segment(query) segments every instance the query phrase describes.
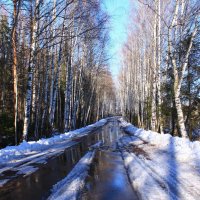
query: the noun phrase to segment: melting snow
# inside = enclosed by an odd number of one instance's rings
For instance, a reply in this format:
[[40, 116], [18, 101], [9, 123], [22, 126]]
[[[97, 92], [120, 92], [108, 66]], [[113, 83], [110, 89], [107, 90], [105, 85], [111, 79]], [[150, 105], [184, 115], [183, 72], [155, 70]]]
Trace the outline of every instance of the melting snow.
[[[65, 178], [53, 186], [52, 193], [48, 200], [65, 200], [67, 199], [72, 200], [76, 200], [79, 194], [79, 193], [84, 186], [85, 182], [85, 180], [88, 174], [89, 168], [93, 160], [95, 154], [95, 150], [91, 151], [89, 151], [76, 165], [66, 178]], [[96, 145], [99, 146], [99, 145], [100, 144]]]
[[155, 132], [139, 129], [128, 123], [122, 119], [120, 119], [120, 124], [130, 136], [124, 136], [119, 140], [119, 144], [127, 171], [132, 184], [139, 196], [143, 199], [176, 200], [176, 199], [187, 200], [199, 199], [200, 193], [200, 142], [192, 142], [185, 138], [173, 137], [168, 134], [159, 134]]
[[107, 121], [106, 119], [103, 119], [91, 125], [72, 131], [62, 134], [54, 136], [50, 138], [46, 139], [41, 139], [37, 141], [33, 141], [27, 142], [25, 141], [20, 144], [21, 145], [15, 146], [9, 146], [5, 148], [0, 150], [0, 165], [2, 165], [9, 161], [17, 159], [22, 158], [28, 155], [35, 154], [42, 151], [52, 148], [54, 145], [67, 140], [71, 140], [69, 139], [78, 135], [87, 133], [91, 131], [95, 128], [97, 128], [104, 125]]

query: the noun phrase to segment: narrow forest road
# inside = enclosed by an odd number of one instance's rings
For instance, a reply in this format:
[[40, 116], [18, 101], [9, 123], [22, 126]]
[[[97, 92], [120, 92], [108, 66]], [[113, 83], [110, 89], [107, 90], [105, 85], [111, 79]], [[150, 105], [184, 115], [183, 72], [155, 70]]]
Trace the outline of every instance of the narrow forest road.
[[122, 157], [117, 144], [119, 138], [123, 137], [126, 134], [120, 128], [116, 118], [108, 122], [107, 126], [107, 130], [106, 128], [107, 133], [103, 139], [103, 145], [98, 151], [96, 155], [95, 160], [89, 174], [89, 177], [86, 182], [86, 191], [82, 194], [81, 199], [82, 200], [134, 200], [138, 199], [136, 192], [133, 189], [128, 179], [127, 173], [125, 169]]
[[168, 134], [164, 135], [149, 131], [139, 129], [120, 119], [120, 123], [109, 124], [108, 136], [114, 137], [118, 134], [117, 140], [109, 140], [109, 142], [104, 142], [104, 146], [98, 151], [95, 162], [90, 174], [90, 178], [86, 184], [87, 191], [85, 195], [84, 194], [82, 200], [88, 200], [92, 199], [97, 200], [116, 200], [120, 199], [127, 200], [143, 199], [162, 200], [199, 200], [200, 194], [200, 159], [198, 150], [200, 146], [199, 142], [191, 142], [185, 138], [173, 137]]
[[[200, 195], [200, 159], [197, 157], [189, 158], [187, 154], [179, 148], [178, 143], [183, 144], [184, 140], [166, 135], [162, 135], [138, 129], [129, 124], [118, 117], [107, 118], [106, 122], [100, 126], [90, 129], [90, 132], [86, 131], [68, 140], [61, 142], [49, 149], [39, 154], [22, 158], [23, 162], [17, 166], [14, 165], [6, 170], [6, 162], [1, 170], [4, 170], [0, 177], [1, 182], [5, 181], [5, 184], [1, 183], [0, 192], [0, 200], [11, 199], [19, 200], [24, 199], [35, 200], [48, 199], [63, 199], [70, 200], [74, 199], [87, 200], [134, 200], [139, 199], [180, 200], [198, 200]], [[87, 155], [96, 155], [89, 162], [83, 158]], [[93, 144], [99, 143], [102, 142], [102, 146], [96, 146], [93, 154], [91, 148]], [[72, 195], [73, 198], [66, 197], [66, 187]], [[167, 145], [160, 143], [162, 137]], [[198, 147], [199, 143], [195, 143], [193, 149]], [[190, 150], [185, 146], [187, 153]], [[160, 142], [157, 145], [155, 139]], [[190, 147], [192, 143], [189, 142]]]
[[[65, 177], [66, 177], [83, 155], [87, 152], [89, 147], [99, 141], [103, 141], [103, 145], [97, 153], [93, 167], [99, 170], [98, 175], [94, 174], [93, 178], [87, 181], [86, 186], [93, 184], [92, 181], [96, 181], [96, 188], [85, 193], [85, 191], [80, 198], [93, 199], [120, 199], [123, 197], [127, 200], [136, 199], [132, 197], [135, 196], [134, 192], [128, 180], [128, 177], [124, 167], [123, 161], [120, 153], [117, 149], [117, 140], [125, 134], [120, 129], [118, 121], [118, 117], [114, 118], [109, 118], [107, 123], [102, 127], [98, 127], [96, 131], [94, 127], [90, 132], [84, 132], [74, 138], [60, 142], [53, 147], [41, 152], [20, 158], [16, 160], [11, 160], [8, 164], [4, 163], [0, 168], [1, 172], [0, 181], [1, 181], [0, 194], [0, 200], [11, 199], [20, 200], [25, 198], [30, 200], [45, 199], [50, 195], [52, 186]], [[98, 176], [101, 180], [100, 182], [94, 178]], [[104, 196], [99, 195], [104, 193]], [[90, 173], [93, 173], [91, 169]], [[94, 198], [94, 192], [96, 193]]]

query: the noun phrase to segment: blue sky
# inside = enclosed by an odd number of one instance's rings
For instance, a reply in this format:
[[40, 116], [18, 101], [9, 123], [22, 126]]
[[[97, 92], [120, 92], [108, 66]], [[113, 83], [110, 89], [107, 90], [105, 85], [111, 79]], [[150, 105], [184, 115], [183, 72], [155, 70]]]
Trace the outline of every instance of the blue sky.
[[115, 78], [117, 74], [118, 74], [120, 66], [120, 52], [122, 45], [126, 40], [127, 34], [127, 24], [129, 21], [130, 5], [129, 0], [103, 0], [103, 7], [111, 17], [110, 20], [110, 28], [111, 26], [110, 35], [110, 42], [108, 50], [109, 50], [109, 54], [111, 58], [109, 62], [112, 73]]

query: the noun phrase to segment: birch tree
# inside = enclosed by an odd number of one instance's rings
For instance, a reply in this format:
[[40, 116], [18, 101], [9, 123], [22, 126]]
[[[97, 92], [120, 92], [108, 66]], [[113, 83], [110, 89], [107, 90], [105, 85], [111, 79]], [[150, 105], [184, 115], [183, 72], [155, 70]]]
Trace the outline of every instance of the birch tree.
[[[199, 5], [197, 1], [177, 0], [156, 1], [146, 0], [139, 0], [138, 13], [132, 16], [134, 25], [134, 29], [129, 28], [129, 36], [123, 48], [122, 57], [122, 71], [123, 77], [120, 77], [121, 82], [120, 97], [124, 99], [121, 105], [124, 115], [129, 116], [131, 121], [142, 127], [144, 126], [158, 132], [168, 131], [173, 135], [178, 135], [184, 137], [188, 136], [187, 130], [185, 124], [188, 126], [188, 116], [184, 110], [188, 106], [185, 97], [183, 85], [187, 82], [189, 62], [190, 58], [195, 50], [197, 56], [197, 48], [194, 44], [199, 36]], [[195, 64], [199, 65], [197, 60]]]
[[21, 1], [19, 0], [13, 0], [13, 7], [14, 5], [13, 12], [13, 22], [12, 35], [12, 39], [13, 57], [13, 69], [14, 87], [13, 85], [14, 93], [14, 112], [15, 120], [14, 118], [15, 136], [15, 144], [19, 143], [18, 142], [17, 132], [18, 132], [17, 128], [18, 114], [18, 82], [17, 67], [18, 63], [17, 62], [17, 26], [19, 13]]
[[29, 65], [28, 81], [27, 86], [27, 91], [25, 105], [25, 115], [24, 122], [23, 135], [23, 139], [26, 140], [27, 140], [29, 124], [30, 120], [30, 116], [31, 102], [32, 92], [33, 78], [35, 67], [36, 46], [37, 32], [38, 20], [38, 16], [40, 5], [40, 0], [36, 0], [35, 8], [35, 12], [32, 24], [32, 32], [31, 47], [31, 51]]
[[[9, 135], [8, 144], [13, 144], [14, 130], [18, 132], [18, 141], [27, 140], [36, 140], [42, 137], [49, 137], [56, 131], [62, 131], [74, 129], [93, 122], [101, 116], [106, 116], [114, 113], [115, 96], [113, 87], [112, 78], [107, 65], [108, 58], [106, 53], [107, 37], [107, 28], [108, 16], [102, 8], [101, 2], [97, 0], [81, 1], [72, 0], [68, 1], [57, 0], [49, 1], [24, 1], [14, 0], [7, 3], [3, 1], [2, 6], [0, 7], [3, 18], [0, 18], [0, 66], [1, 64], [0, 72], [3, 78], [0, 81], [0, 118], [4, 120], [4, 124], [0, 123], [0, 131]], [[15, 114], [11, 108], [13, 103], [16, 107]], [[110, 83], [109, 86], [102, 83], [102, 80]], [[13, 52], [8, 49], [12, 46]], [[13, 68], [8, 67], [12, 64]], [[12, 20], [13, 24], [9, 24]], [[12, 78], [15, 82], [11, 82]], [[98, 94], [102, 92], [102, 96]], [[11, 126], [8, 130], [7, 126]], [[10, 10], [13, 12], [6, 12]]]

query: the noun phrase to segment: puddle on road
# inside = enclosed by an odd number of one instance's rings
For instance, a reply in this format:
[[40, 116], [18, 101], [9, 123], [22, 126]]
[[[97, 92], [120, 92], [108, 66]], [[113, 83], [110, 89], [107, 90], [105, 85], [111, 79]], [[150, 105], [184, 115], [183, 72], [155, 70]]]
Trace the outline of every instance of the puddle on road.
[[123, 160], [122, 160], [119, 152], [110, 152], [98, 151], [98, 152], [96, 156], [94, 164], [90, 172], [90, 175], [87, 181], [85, 191], [80, 198], [80, 200], [134, 200], [138, 199], [136, 194], [133, 190], [129, 182], [128, 177], [124, 168]]
[[86, 184], [85, 188], [79, 200], [134, 200], [138, 199], [136, 192], [132, 188], [129, 181], [124, 165], [123, 161], [119, 152], [116, 148], [116, 140], [124, 134], [119, 128], [118, 124], [110, 124], [108, 131], [109, 134], [105, 135], [108, 140], [105, 140], [105, 146], [109, 146], [109, 149], [104, 148], [98, 151], [95, 157], [95, 160], [91, 168]]
[[[19, 200], [25, 199], [32, 200], [38, 200], [45, 199], [49, 196], [52, 186], [65, 177], [79, 160], [86, 152], [90, 146], [101, 140], [107, 145], [111, 145], [113, 141], [114, 141], [119, 137], [120, 133], [119, 128], [117, 128], [117, 122], [115, 121], [113, 122], [109, 122], [107, 125], [88, 135], [75, 139], [76, 145], [67, 149], [61, 155], [49, 159], [46, 164], [33, 164], [30, 166], [34, 167], [39, 168], [37, 171], [30, 175], [25, 177], [21, 175], [9, 182], [7, 184], [0, 188], [0, 200], [14, 200], [12, 199]], [[15, 171], [10, 173], [8, 171], [6, 178], [11, 178], [15, 177]]]
[[26, 177], [21, 176], [15, 179], [1, 188], [0, 189], [0, 199], [3, 200], [15, 199], [16, 200], [28, 199], [29, 200], [46, 199], [53, 184], [54, 184], [66, 176], [66, 175], [72, 168], [75, 165], [82, 155], [81, 148], [81, 144], [77, 144], [71, 148], [65, 150], [64, 153], [54, 158], [48, 160], [47, 164], [43, 165], [34, 164], [33, 166], [35, 167], [39, 167], [39, 169], [34, 173]]

